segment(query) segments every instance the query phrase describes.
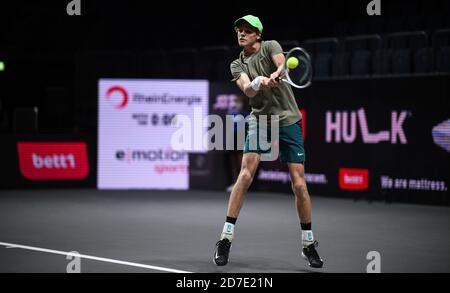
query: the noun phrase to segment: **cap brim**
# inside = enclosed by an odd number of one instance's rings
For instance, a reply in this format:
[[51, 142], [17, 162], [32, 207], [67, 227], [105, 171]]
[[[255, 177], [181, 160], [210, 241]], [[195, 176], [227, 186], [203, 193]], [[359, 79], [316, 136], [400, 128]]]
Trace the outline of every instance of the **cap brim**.
[[243, 18], [241, 18], [237, 19], [234, 23], [235, 27], [236, 26], [240, 23], [244, 22], [252, 26], [253, 27], [247, 20]]
[[243, 23], [247, 24], [253, 28], [258, 32], [260, 32], [259, 28], [258, 28], [253, 25], [248, 21], [244, 18], [239, 18], [241, 19], [236, 20], [234, 24], [235, 26], [236, 27], [241, 24]]

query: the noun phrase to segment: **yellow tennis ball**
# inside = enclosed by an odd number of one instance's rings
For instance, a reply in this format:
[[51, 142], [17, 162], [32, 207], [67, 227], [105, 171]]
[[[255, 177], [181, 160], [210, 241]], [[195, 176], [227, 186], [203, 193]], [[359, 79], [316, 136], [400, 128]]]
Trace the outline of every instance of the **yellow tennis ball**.
[[287, 63], [286, 63], [288, 68], [291, 69], [295, 69], [299, 64], [299, 62], [298, 58], [294, 57], [291, 57], [287, 59]]

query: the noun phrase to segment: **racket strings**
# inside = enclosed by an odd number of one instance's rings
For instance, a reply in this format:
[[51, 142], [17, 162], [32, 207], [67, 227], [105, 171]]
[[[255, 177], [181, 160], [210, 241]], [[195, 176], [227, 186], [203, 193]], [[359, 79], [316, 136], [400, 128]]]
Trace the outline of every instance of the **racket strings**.
[[311, 82], [312, 74], [312, 68], [310, 59], [306, 52], [299, 49], [290, 52], [286, 58], [287, 59], [291, 57], [297, 58], [299, 62], [297, 67], [293, 69], [287, 69], [287, 78], [290, 82], [290, 83], [301, 87], [307, 85]]

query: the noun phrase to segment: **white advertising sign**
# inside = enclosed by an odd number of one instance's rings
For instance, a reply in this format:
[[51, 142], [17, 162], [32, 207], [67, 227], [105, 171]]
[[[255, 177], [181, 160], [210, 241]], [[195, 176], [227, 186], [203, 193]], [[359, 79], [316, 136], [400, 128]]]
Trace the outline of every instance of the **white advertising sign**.
[[[189, 167], [188, 152], [193, 150], [174, 150], [171, 145], [171, 137], [177, 129], [174, 119], [175, 115], [184, 115], [194, 121], [194, 112], [201, 112], [205, 118], [208, 114], [209, 83], [205, 80], [153, 80], [131, 79], [99, 79], [98, 106], [98, 189], [189, 189]], [[197, 148], [195, 152], [202, 152], [207, 150]], [[205, 127], [202, 137], [207, 132]]]

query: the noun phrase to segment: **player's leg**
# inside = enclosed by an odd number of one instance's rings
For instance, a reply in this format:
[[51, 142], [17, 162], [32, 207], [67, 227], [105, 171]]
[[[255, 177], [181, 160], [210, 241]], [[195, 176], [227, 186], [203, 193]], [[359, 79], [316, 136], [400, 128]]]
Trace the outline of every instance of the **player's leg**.
[[311, 200], [309, 195], [305, 178], [305, 153], [302, 134], [301, 121], [292, 125], [285, 127], [281, 127], [279, 132], [280, 138], [280, 153], [281, 161], [286, 162], [288, 165], [292, 185], [292, 189], [295, 195], [295, 201], [302, 234], [302, 254], [312, 267], [322, 267], [323, 263], [316, 250], [317, 242], [314, 238], [311, 221], [312, 215]]
[[241, 169], [242, 157], [243, 156], [242, 151], [235, 150], [237, 151], [230, 151], [229, 157], [230, 157], [231, 172], [232, 180], [232, 184], [227, 188], [227, 192], [231, 192], [233, 187], [236, 182]]
[[295, 195], [295, 201], [299, 223], [300, 223], [302, 231], [302, 241], [304, 247], [314, 242], [314, 238], [311, 227], [312, 218], [311, 214], [312, 214], [311, 200], [309, 194], [304, 174], [304, 163], [288, 163], [289, 172], [290, 172], [291, 183], [292, 189]]
[[240, 211], [243, 205], [246, 193], [251, 184], [260, 161], [260, 155], [257, 153], [245, 153], [243, 156], [241, 170], [229, 198], [226, 222], [225, 223], [219, 240], [216, 245], [216, 251], [214, 257], [214, 262], [220, 266], [226, 265], [228, 261], [229, 252], [234, 235], [234, 226]]
[[299, 222], [303, 224], [311, 223], [311, 202], [306, 183], [304, 175], [304, 164], [300, 163], [288, 163], [288, 166], [290, 174], [292, 189], [295, 195], [295, 200]]
[[305, 171], [303, 163], [288, 163], [289, 170], [292, 184], [292, 188], [295, 195], [296, 208], [302, 232], [302, 255], [308, 262], [311, 267], [320, 268], [323, 266], [323, 260], [320, 258], [316, 249], [318, 243], [314, 238], [311, 221], [312, 215], [311, 217], [312, 211], [311, 202], [305, 178]]
[[230, 195], [228, 206], [227, 215], [228, 217], [237, 218], [242, 207], [246, 193], [252, 182], [257, 168], [259, 164], [260, 160], [260, 155], [256, 153], [247, 153], [243, 155], [241, 170], [238, 177], [236, 182]]

